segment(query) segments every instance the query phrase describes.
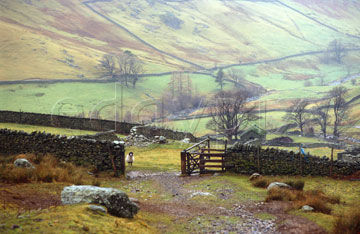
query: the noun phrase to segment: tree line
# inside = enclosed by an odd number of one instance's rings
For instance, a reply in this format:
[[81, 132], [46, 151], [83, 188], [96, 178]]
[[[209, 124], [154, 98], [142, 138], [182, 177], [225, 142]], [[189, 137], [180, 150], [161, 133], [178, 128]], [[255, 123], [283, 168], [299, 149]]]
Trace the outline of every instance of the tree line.
[[333, 129], [332, 133], [336, 140], [338, 139], [348, 126], [353, 125], [360, 120], [354, 119], [350, 119], [351, 104], [346, 100], [348, 96], [348, 89], [341, 86], [331, 89], [322, 101], [316, 102], [310, 99], [301, 99], [293, 100], [289, 109], [288, 109], [284, 119], [297, 125], [300, 130], [301, 135], [303, 135], [305, 131], [305, 126], [310, 126], [314, 124], [318, 125], [324, 138], [328, 137], [328, 128], [332, 125]]

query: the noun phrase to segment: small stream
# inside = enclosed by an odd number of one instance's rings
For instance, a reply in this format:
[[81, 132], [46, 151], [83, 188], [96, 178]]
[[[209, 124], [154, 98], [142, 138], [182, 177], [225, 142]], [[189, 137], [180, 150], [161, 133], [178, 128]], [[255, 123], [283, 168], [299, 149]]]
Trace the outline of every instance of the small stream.
[[360, 73], [356, 73], [356, 74], [349, 75], [339, 80], [334, 81], [329, 83], [328, 85], [331, 86], [336, 86], [356, 78], [360, 77]]

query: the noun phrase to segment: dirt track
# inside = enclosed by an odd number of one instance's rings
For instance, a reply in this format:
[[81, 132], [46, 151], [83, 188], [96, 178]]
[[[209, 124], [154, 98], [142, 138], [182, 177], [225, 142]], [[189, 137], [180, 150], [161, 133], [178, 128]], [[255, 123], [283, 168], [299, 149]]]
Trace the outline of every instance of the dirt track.
[[[166, 215], [171, 215], [176, 217], [176, 223], [187, 223], [188, 231], [194, 233], [297, 233], [325, 233], [327, 232], [314, 223], [306, 219], [285, 213], [288, 207], [288, 203], [278, 202], [273, 202], [269, 203], [250, 201], [245, 202], [240, 199], [236, 199], [236, 189], [226, 186], [209, 193], [208, 190], [203, 190], [195, 185], [194, 187], [191, 185], [209, 181], [213, 176], [198, 177], [200, 176], [182, 177], [175, 173], [168, 173], [144, 174], [140, 172], [139, 176], [135, 176], [129, 180], [135, 182], [153, 181], [166, 192], [172, 195], [172, 199], [168, 201], [144, 201], [140, 203], [141, 209], [145, 211], [159, 213]], [[256, 214], [267, 213], [274, 217], [274, 219], [261, 219]], [[165, 231], [168, 227], [160, 227]], [[221, 175], [216, 178], [222, 180]], [[209, 182], [209, 187], [213, 185]], [[196, 197], [196, 202], [194, 202], [194, 197]], [[207, 198], [211, 199], [210, 203]]]

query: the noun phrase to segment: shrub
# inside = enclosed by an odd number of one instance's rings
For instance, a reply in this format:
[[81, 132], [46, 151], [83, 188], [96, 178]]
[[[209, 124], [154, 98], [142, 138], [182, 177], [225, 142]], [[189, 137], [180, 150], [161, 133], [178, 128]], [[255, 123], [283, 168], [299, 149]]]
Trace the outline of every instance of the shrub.
[[261, 188], [267, 188], [270, 183], [271, 182], [267, 179], [261, 177], [252, 181], [253, 186]]
[[267, 202], [275, 200], [278, 201], [289, 201], [293, 202], [292, 207], [294, 209], [299, 209], [306, 205], [313, 207], [315, 212], [320, 212], [326, 214], [331, 214], [331, 209], [327, 204], [337, 200], [330, 196], [326, 196], [323, 192], [319, 190], [307, 191], [307, 192], [295, 190], [283, 189], [276, 188], [269, 190], [265, 201]]
[[297, 190], [302, 191], [304, 187], [305, 183], [304, 181], [296, 181], [292, 187]]
[[83, 176], [81, 170], [77, 170], [71, 163], [63, 163], [59, 164], [57, 159], [50, 155], [41, 156], [28, 154], [26, 155], [19, 155], [15, 158], [25, 158], [32, 162], [40, 162], [34, 165], [36, 169], [26, 168], [17, 168], [13, 165], [4, 165], [0, 167], [0, 181], [7, 183], [28, 183], [32, 181], [39, 181], [46, 182], [50, 183], [54, 181], [61, 182], [67, 182], [79, 185], [83, 183]]
[[355, 208], [348, 210], [335, 221], [333, 232], [335, 234], [356, 234], [360, 233], [360, 210]]
[[298, 192], [298, 191], [280, 188], [274, 188], [270, 190], [269, 190], [265, 201], [267, 202], [275, 200], [278, 201], [293, 201], [298, 200], [302, 198], [302, 193]]
[[301, 191], [302, 190], [303, 190], [305, 183], [304, 181], [299, 181], [301, 180], [295, 181], [289, 180], [291, 181], [287, 181], [283, 183], [287, 184], [293, 188], [293, 189]]
[[315, 212], [321, 212], [319, 213], [329, 214], [331, 213], [331, 209], [326, 203], [326, 201], [321, 199], [321, 197], [309, 196], [307, 196], [305, 200], [300, 201], [296, 204], [293, 207], [298, 209], [306, 205], [313, 207]]
[[12, 165], [9, 167], [1, 167], [0, 172], [0, 180], [9, 183], [27, 183], [31, 182], [31, 179], [33, 175], [34, 171], [33, 169], [23, 168], [17, 168]]

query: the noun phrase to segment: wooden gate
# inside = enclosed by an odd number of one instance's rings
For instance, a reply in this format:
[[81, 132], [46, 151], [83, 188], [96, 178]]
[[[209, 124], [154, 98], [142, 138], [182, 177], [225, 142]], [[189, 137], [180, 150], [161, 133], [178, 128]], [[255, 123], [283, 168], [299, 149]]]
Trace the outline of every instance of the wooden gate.
[[181, 171], [182, 175], [189, 175], [197, 173], [202, 174], [220, 172], [225, 172], [226, 170], [224, 160], [226, 156], [226, 148], [227, 144], [225, 141], [225, 149], [212, 149], [210, 146], [210, 138], [208, 138], [186, 149], [181, 152]]

